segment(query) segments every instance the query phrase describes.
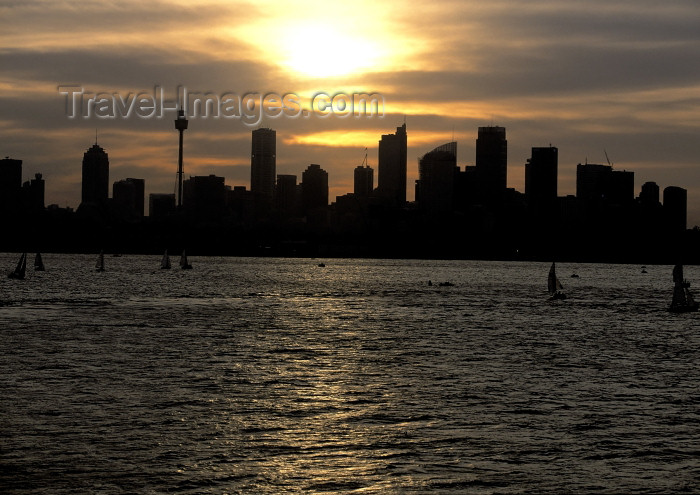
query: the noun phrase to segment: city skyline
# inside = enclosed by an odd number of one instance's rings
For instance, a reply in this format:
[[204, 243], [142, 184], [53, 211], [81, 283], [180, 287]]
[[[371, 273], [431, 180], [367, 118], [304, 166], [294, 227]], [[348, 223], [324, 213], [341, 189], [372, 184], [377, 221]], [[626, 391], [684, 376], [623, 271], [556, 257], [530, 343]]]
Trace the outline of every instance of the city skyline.
[[[453, 141], [438, 146], [418, 158], [416, 165], [416, 181], [398, 193], [403, 199], [394, 199], [396, 188], [390, 184], [401, 183], [408, 174], [402, 168], [410, 170], [410, 166], [400, 159], [409, 138], [406, 123], [396, 128], [396, 134], [381, 134], [378, 149], [385, 148], [383, 160], [379, 151], [378, 162], [392, 162], [391, 173], [385, 171], [384, 190], [378, 185], [368, 194], [390, 201], [386, 204], [400, 208], [404, 205], [419, 203], [418, 188], [424, 187], [424, 161], [436, 153], [447, 153], [447, 157], [438, 158], [446, 167], [442, 173], [441, 187], [453, 187], [450, 168], [464, 177], [469, 186], [459, 192], [459, 198], [440, 192], [441, 201], [465, 200], [496, 207], [507, 200], [503, 195], [508, 189], [522, 196], [531, 208], [540, 209], [544, 206], [554, 215], [560, 207], [553, 203], [544, 205], [530, 194], [528, 183], [535, 184], [532, 177], [537, 177], [536, 189], [544, 181], [550, 189], [551, 200], [573, 198], [587, 201], [593, 199], [587, 189], [581, 190], [588, 184], [580, 178], [582, 169], [595, 170], [597, 175], [613, 171], [613, 177], [624, 177], [623, 196], [613, 199], [625, 202], [634, 199], [640, 201], [647, 199], [645, 188], [652, 184], [658, 189], [683, 189], [687, 198], [687, 189], [674, 184], [659, 187], [657, 180], [650, 180], [641, 185], [636, 184], [634, 171], [615, 169], [612, 164], [580, 163], [576, 164], [576, 180], [573, 194], [557, 194], [559, 169], [558, 147], [531, 147], [531, 155], [524, 164], [525, 179], [522, 189], [509, 187], [505, 179], [508, 174], [506, 128], [499, 126], [479, 126], [475, 144], [477, 150], [476, 165], [460, 165], [457, 152], [457, 142]], [[274, 174], [277, 131], [270, 128], [258, 128], [251, 131], [249, 178], [249, 184], [233, 184], [226, 176], [185, 174], [184, 182], [200, 179], [215, 178], [228, 188], [247, 191], [261, 197], [260, 190], [256, 191], [252, 185], [257, 176], [264, 176], [271, 190], [262, 193], [263, 203], [256, 202], [255, 209], [258, 215], [278, 206], [273, 201], [279, 181], [289, 178], [300, 180], [309, 169], [302, 166], [298, 173]], [[142, 178], [114, 178], [111, 174], [107, 150], [100, 145], [96, 135], [95, 142], [84, 151], [82, 163], [81, 199], [75, 207], [68, 205], [67, 209], [74, 210], [84, 204], [104, 206], [108, 200], [118, 203], [122, 199], [108, 193], [134, 181], [140, 182], [140, 216], [150, 216], [144, 205], [151, 203], [148, 198], [171, 195], [166, 191], [150, 191]], [[363, 160], [353, 171], [353, 183], [350, 189], [333, 196], [330, 192], [330, 176], [323, 166], [311, 163], [310, 167], [321, 168], [326, 175], [327, 207], [348, 194], [357, 194], [358, 169], [366, 169], [369, 174], [369, 182], [373, 184], [375, 173], [379, 181], [380, 167], [369, 166], [366, 148]], [[554, 152], [547, 173], [528, 178], [528, 170], [540, 162], [542, 156]], [[5, 156], [3, 162], [19, 162], [22, 176], [28, 175], [20, 159]], [[262, 171], [255, 155], [264, 155], [268, 163]], [[45, 200], [45, 191], [42, 185], [42, 198], [46, 205], [63, 207]], [[599, 189], [601, 182], [597, 179], [592, 185], [594, 191]], [[414, 198], [407, 197], [406, 190], [414, 190]], [[656, 201], [663, 205], [663, 198], [657, 193]], [[31, 173], [33, 177], [42, 178], [42, 173]], [[177, 199], [177, 181], [173, 195]], [[692, 228], [696, 225], [687, 224], [685, 228]], [[619, 190], [619, 185], [610, 187]]]
[[[24, 181], [41, 172], [47, 182], [46, 203], [77, 207], [80, 200], [79, 157], [98, 130], [100, 145], [110, 152], [111, 178], [144, 177], [148, 194], [174, 191], [177, 149], [171, 118], [111, 120], [66, 118], [64, 97], [57, 92], [58, 85], [75, 84], [93, 91], [135, 92], [160, 86], [170, 93], [180, 85], [214, 93], [250, 91], [309, 94], [316, 91], [379, 92], [387, 99], [385, 118], [266, 118], [260, 125], [278, 130], [277, 174], [299, 174], [310, 163], [319, 163], [329, 174], [331, 199], [353, 190], [353, 174], [368, 149], [368, 164], [377, 171], [378, 138], [405, 122], [409, 126], [407, 196], [412, 201], [418, 159], [438, 144], [455, 140], [459, 145], [458, 166], [474, 165], [476, 128], [497, 125], [508, 129], [508, 186], [524, 192], [525, 166], [532, 147], [556, 146], [559, 151], [559, 196], [574, 194], [577, 163], [612, 163], [616, 170], [635, 171], [635, 196], [646, 181], [688, 190], [688, 227], [700, 224], [700, 146], [697, 139], [699, 94], [697, 58], [700, 44], [693, 21], [700, 9], [696, 2], [680, 1], [662, 5], [649, 1], [588, 2], [583, 4], [564, 1], [508, 2], [436, 2], [408, 14], [389, 2], [344, 6], [302, 1], [293, 12], [276, 8], [276, 3], [212, 2], [197, 7], [166, 1], [147, 4], [125, 1], [117, 8], [110, 2], [94, 1], [77, 9], [69, 2], [43, 2], [38, 0], [2, 7], [7, 29], [2, 33], [3, 91], [0, 124], [0, 155], [23, 160]], [[225, 176], [233, 185], [250, 185], [250, 128], [240, 122], [191, 118], [185, 145], [185, 174]], [[316, 22], [309, 12], [320, 12], [333, 22]], [[110, 28], [98, 20], [110, 18]], [[78, 41], [91, 38], [91, 47]]]

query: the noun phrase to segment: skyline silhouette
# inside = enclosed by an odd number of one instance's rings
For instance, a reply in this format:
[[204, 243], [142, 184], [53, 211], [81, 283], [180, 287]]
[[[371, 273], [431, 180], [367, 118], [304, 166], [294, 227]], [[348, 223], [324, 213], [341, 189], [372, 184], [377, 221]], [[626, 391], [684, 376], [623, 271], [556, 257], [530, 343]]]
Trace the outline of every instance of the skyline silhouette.
[[[681, 256], [687, 263], [699, 257], [688, 254], [697, 246], [700, 229], [687, 230], [688, 191], [675, 185], [662, 188], [654, 182], [646, 182], [637, 194], [633, 171], [617, 170], [610, 164], [577, 164], [576, 195], [558, 195], [558, 148], [533, 147], [526, 165], [526, 190], [522, 191], [507, 187], [508, 138], [504, 126], [478, 127], [476, 166], [458, 166], [456, 141], [441, 145], [419, 158], [414, 201], [406, 200], [407, 163], [405, 157], [408, 136], [406, 123], [380, 138], [376, 188], [370, 189], [375, 173], [366, 156], [355, 169], [355, 187], [339, 197], [329, 198], [329, 173], [320, 164], [311, 164], [300, 174], [275, 174], [277, 132], [265, 127], [251, 131], [250, 182], [256, 189], [226, 183], [226, 178], [214, 175], [182, 177], [183, 126], [178, 118], [175, 127], [179, 134], [178, 188], [182, 194], [151, 193], [145, 202], [146, 181], [140, 177], [114, 180], [109, 199], [110, 165], [107, 151], [96, 142], [83, 154], [82, 201], [78, 209], [44, 206], [45, 183], [39, 173], [34, 181], [20, 182], [22, 161], [7, 158], [0, 161], [0, 182], [6, 199], [0, 214], [9, 226], [10, 239], [2, 248], [26, 250], [28, 232], [37, 250], [89, 250], [100, 244], [119, 252], [149, 252], [165, 248], [180, 249], [188, 245], [205, 253], [312, 256], [322, 251], [331, 255], [434, 258], [559, 259], [611, 261], [670, 262]], [[69, 236], [67, 241], [47, 241], [44, 230]], [[656, 236], [667, 241], [665, 246], [648, 241]], [[146, 216], [145, 203], [153, 211]]]
[[[264, 119], [259, 126], [275, 128], [285, 138], [278, 143], [278, 174], [298, 174], [307, 163], [323, 164], [329, 173], [332, 198], [352, 190], [353, 172], [368, 147], [370, 165], [377, 166], [377, 137], [406, 120], [412, 137], [406, 153], [410, 164], [440, 143], [458, 141], [460, 166], [474, 165], [476, 128], [495, 124], [509, 129], [509, 187], [524, 190], [524, 165], [532, 147], [559, 147], [559, 193], [574, 195], [576, 163], [607, 163], [606, 154], [617, 169], [635, 170], [637, 186], [655, 180], [662, 188], [674, 184], [689, 190], [688, 224], [700, 224], [700, 179], [696, 171], [700, 149], [697, 143], [700, 45], [693, 22], [700, 8], [695, 2], [590, 2], [538, 1], [535, 6], [515, 3], [434, 2], [407, 16], [394, 2], [321, 5], [310, 1], [295, 13], [271, 3], [264, 10], [248, 4], [215, 0], [197, 8], [165, 0], [152, 5], [127, 0], [116, 9], [113, 3], [99, 0], [78, 11], [64, 2], [16, 2], [2, 11], [6, 27], [2, 35], [3, 94], [0, 121], [0, 155], [22, 158], [27, 176], [40, 172], [52, 185], [46, 202], [73, 207], [80, 201], [73, 158], [76, 149], [83, 149], [98, 127], [102, 144], [109, 149], [114, 177], [144, 177], [148, 193], [172, 190], [176, 152], [171, 146], [171, 116], [161, 119], [66, 119], [65, 98], [57, 92], [57, 86], [74, 84], [95, 92], [136, 92], [164, 88], [169, 99], [177, 86], [219, 94], [248, 92], [307, 95], [322, 91], [332, 95], [335, 91], [381, 93], [386, 99], [385, 119], [323, 117]], [[224, 176], [234, 184], [248, 184], [249, 128], [239, 122], [193, 119], [188, 136], [187, 173]], [[318, 10], [336, 21], [321, 26], [300, 13]], [[417, 169], [410, 167], [407, 195], [412, 200]], [[240, 12], [249, 13], [241, 23]]]

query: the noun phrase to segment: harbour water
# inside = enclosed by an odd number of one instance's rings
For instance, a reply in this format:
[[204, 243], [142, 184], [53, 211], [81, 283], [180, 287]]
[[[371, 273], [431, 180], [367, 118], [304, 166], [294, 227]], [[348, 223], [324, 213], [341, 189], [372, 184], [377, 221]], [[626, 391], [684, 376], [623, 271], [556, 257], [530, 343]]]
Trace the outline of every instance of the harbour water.
[[[671, 314], [666, 311], [672, 294], [671, 267], [625, 265], [557, 264], [568, 299], [549, 302], [546, 287], [549, 263], [340, 259], [190, 258], [193, 270], [159, 270], [160, 256], [106, 256], [104, 273], [94, 272], [95, 256], [44, 254], [45, 272], [28, 271], [26, 280], [0, 280], [0, 492], [13, 494], [134, 493], [235, 494], [330, 493], [421, 494], [700, 493], [700, 314]], [[684, 275], [700, 290], [700, 267], [687, 266]], [[0, 265], [11, 271], [18, 254], [0, 254]]]

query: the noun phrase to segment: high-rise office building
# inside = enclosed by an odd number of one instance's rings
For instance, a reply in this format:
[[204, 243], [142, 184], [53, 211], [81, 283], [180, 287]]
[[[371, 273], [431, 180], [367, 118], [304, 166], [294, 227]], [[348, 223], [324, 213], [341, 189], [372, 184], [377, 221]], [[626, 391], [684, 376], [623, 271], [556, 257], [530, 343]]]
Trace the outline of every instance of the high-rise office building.
[[82, 165], [82, 196], [81, 203], [86, 204], [102, 204], [107, 203], [109, 187], [109, 165], [108, 154], [96, 143], [84, 153]]
[[577, 191], [576, 195], [578, 199], [589, 202], [603, 201], [615, 204], [622, 205], [631, 203], [634, 199], [634, 172], [622, 170], [613, 170], [611, 166], [607, 165], [591, 164], [577, 164], [576, 187]]
[[597, 164], [582, 164], [578, 163], [576, 173], [576, 198], [583, 201], [601, 201], [606, 197], [609, 181], [609, 176], [613, 169], [610, 166]]
[[683, 188], [675, 186], [669, 186], [664, 189], [663, 194], [663, 206], [664, 214], [668, 228], [675, 232], [681, 232], [686, 230], [687, 226], [687, 190]]
[[610, 179], [607, 194], [607, 199], [612, 203], [620, 205], [629, 204], [634, 201], [634, 172], [623, 170], [612, 170], [610, 174]]
[[527, 160], [525, 167], [525, 194], [529, 207], [539, 212], [543, 212], [554, 208], [556, 204], [557, 196], [558, 162], [558, 149], [552, 146], [548, 147], [532, 147], [531, 158]]
[[212, 175], [206, 176], [194, 176], [183, 182], [183, 206], [186, 214], [203, 221], [219, 221], [225, 212], [227, 194], [225, 184], [225, 178]]
[[22, 187], [24, 207], [26, 211], [33, 212], [44, 210], [45, 206], [45, 182], [42, 177], [42, 173], [36, 173], [35, 178], [25, 182]]
[[283, 218], [288, 218], [296, 216], [298, 212], [298, 198], [297, 175], [281, 174], [277, 176], [277, 183], [275, 195], [275, 205], [277, 210]]
[[503, 202], [507, 187], [507, 151], [506, 128], [498, 126], [478, 127], [478, 136], [476, 142], [476, 160], [475, 164], [478, 176], [482, 202], [493, 204], [499, 204]]
[[20, 204], [22, 181], [22, 160], [11, 159], [6, 157], [0, 161], [0, 214], [5, 215], [11, 214], [19, 210], [21, 206]]
[[354, 194], [359, 197], [368, 197], [372, 194], [374, 187], [374, 171], [371, 167], [359, 165], [361, 166], [356, 167], [354, 171]]
[[149, 217], [155, 219], [164, 218], [174, 213], [176, 208], [176, 194], [151, 193], [149, 196]]
[[651, 206], [653, 207], [659, 204], [660, 196], [660, 189], [658, 185], [654, 182], [645, 182], [642, 186], [641, 191], [639, 197], [640, 203], [645, 206]]
[[114, 204], [127, 216], [135, 218], [142, 218], [144, 215], [145, 179], [126, 178], [120, 181], [114, 182], [112, 196]]
[[382, 135], [379, 145], [378, 156], [378, 184], [377, 195], [387, 201], [391, 206], [402, 207], [406, 202], [407, 168], [407, 142], [406, 123], [397, 128], [395, 134]]
[[305, 215], [314, 210], [325, 209], [328, 205], [329, 192], [328, 185], [328, 173], [317, 164], [312, 164], [302, 173], [302, 206]]
[[431, 213], [447, 213], [454, 209], [456, 179], [460, 169], [456, 166], [457, 156], [457, 142], [450, 142], [436, 148], [422, 156], [419, 161], [419, 179], [416, 191], [416, 200], [421, 209]]
[[260, 128], [252, 131], [251, 166], [251, 191], [255, 197], [260, 209], [265, 210], [269, 210], [273, 206], [276, 176], [276, 131], [268, 128]]

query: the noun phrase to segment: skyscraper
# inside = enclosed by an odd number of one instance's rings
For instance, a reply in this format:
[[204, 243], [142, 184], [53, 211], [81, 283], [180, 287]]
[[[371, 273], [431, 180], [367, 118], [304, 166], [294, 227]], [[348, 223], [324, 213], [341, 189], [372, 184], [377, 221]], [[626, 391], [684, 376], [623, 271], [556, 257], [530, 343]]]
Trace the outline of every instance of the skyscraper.
[[663, 206], [664, 214], [667, 226], [671, 231], [678, 232], [682, 232], [686, 230], [687, 226], [687, 190], [683, 188], [675, 186], [669, 186], [664, 189], [663, 194]]
[[586, 164], [577, 164], [576, 179], [576, 195], [577, 199], [588, 202], [600, 201], [604, 199], [607, 192], [609, 181], [609, 176], [612, 171], [611, 166], [596, 164]]
[[220, 220], [225, 213], [226, 201], [226, 195], [225, 178], [211, 174], [207, 176], [193, 176], [183, 182], [183, 194], [184, 198], [183, 203], [185, 213], [191, 217], [201, 221], [216, 222]]
[[578, 199], [588, 202], [594, 202], [603, 201], [620, 205], [632, 203], [634, 197], [634, 173], [627, 171], [613, 170], [611, 166], [595, 164], [577, 164], [576, 195]]
[[456, 164], [457, 142], [451, 142], [440, 146], [425, 154], [419, 161], [419, 180], [417, 190], [417, 202], [422, 209], [431, 213], [446, 213], [452, 211], [455, 206], [455, 181], [459, 170]]
[[482, 199], [483, 203], [500, 204], [504, 199], [507, 187], [507, 151], [506, 128], [497, 126], [478, 127], [478, 136], [476, 142], [476, 167]]
[[302, 206], [305, 214], [308, 214], [314, 210], [325, 209], [328, 205], [329, 192], [328, 185], [328, 173], [316, 164], [311, 164], [302, 174]]
[[660, 193], [660, 189], [658, 185], [654, 182], [645, 182], [642, 186], [639, 198], [641, 204], [647, 206], [651, 206], [653, 207], [659, 205]]
[[406, 201], [407, 163], [407, 142], [406, 123], [397, 128], [395, 134], [382, 135], [379, 145], [378, 156], [378, 186], [377, 190], [378, 196], [384, 199], [392, 206], [400, 207], [404, 205]]
[[42, 211], [45, 207], [45, 183], [41, 173], [36, 173], [34, 179], [24, 182], [22, 189], [24, 197], [23, 200], [25, 210], [32, 212]]
[[558, 148], [550, 146], [548, 147], [532, 147], [531, 158], [527, 160], [525, 167], [525, 194], [529, 207], [537, 213], [543, 213], [546, 211], [552, 211], [556, 204], [557, 196], [558, 160]]
[[112, 195], [114, 204], [120, 209], [123, 214], [133, 218], [142, 218], [144, 214], [145, 180], [143, 179], [128, 178], [120, 181], [114, 182]]
[[84, 153], [82, 167], [82, 204], [102, 204], [107, 203], [109, 187], [108, 181], [109, 177], [109, 165], [108, 154], [96, 143]]
[[0, 215], [10, 214], [16, 212], [20, 207], [20, 199], [22, 183], [22, 160], [17, 160], [6, 157], [0, 161]]
[[374, 186], [374, 171], [371, 167], [359, 165], [361, 166], [356, 167], [354, 171], [354, 194], [360, 197], [369, 197], [372, 193]]
[[297, 178], [295, 175], [287, 174], [282, 174], [277, 176], [276, 196], [275, 205], [277, 210], [283, 218], [288, 218], [296, 216], [298, 208], [298, 197]]
[[276, 131], [268, 128], [260, 128], [252, 131], [251, 168], [251, 191], [254, 195], [259, 208], [266, 211], [273, 206], [276, 175]]

